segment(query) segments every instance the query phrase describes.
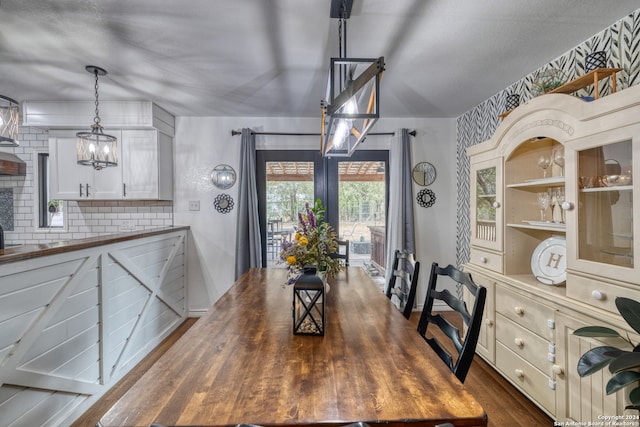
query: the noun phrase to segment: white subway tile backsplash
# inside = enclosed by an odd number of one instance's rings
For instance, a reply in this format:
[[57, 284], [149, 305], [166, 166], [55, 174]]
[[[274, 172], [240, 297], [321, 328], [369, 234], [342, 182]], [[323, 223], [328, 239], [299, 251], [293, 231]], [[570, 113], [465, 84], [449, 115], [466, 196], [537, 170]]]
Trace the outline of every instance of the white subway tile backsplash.
[[14, 148], [13, 152], [27, 163], [27, 177], [0, 176], [0, 188], [13, 188], [14, 200], [14, 231], [5, 231], [6, 244], [44, 243], [53, 241], [79, 239], [106, 234], [112, 234], [130, 230], [122, 230], [121, 225], [122, 221], [129, 221], [134, 229], [141, 230], [173, 225], [173, 203], [169, 201], [66, 201], [64, 209], [68, 228], [64, 230], [36, 230], [34, 207], [35, 196], [33, 174], [34, 149], [48, 148], [48, 131], [36, 128], [20, 127], [19, 132], [20, 147]]

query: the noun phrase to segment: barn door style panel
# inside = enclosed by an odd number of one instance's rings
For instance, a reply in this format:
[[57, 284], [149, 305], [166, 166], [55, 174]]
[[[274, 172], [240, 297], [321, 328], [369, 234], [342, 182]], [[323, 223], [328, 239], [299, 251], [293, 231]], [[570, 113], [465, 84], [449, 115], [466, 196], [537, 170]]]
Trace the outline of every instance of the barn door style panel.
[[61, 425], [70, 423], [100, 397], [183, 321], [186, 316], [185, 295], [185, 231], [157, 235], [124, 242], [6, 264], [0, 269], [0, 426], [46, 425]]

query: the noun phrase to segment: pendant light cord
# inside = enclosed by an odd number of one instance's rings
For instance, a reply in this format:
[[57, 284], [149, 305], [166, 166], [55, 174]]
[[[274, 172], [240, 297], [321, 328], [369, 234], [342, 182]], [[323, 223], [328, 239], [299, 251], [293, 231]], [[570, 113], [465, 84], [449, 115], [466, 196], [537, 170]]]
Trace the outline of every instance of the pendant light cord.
[[100, 126], [100, 122], [101, 120], [99, 116], [99, 103], [98, 96], [99, 98], [98, 89], [98, 73], [97, 68], [95, 71], [94, 69], [95, 83], [95, 114], [94, 123], [99, 126]]

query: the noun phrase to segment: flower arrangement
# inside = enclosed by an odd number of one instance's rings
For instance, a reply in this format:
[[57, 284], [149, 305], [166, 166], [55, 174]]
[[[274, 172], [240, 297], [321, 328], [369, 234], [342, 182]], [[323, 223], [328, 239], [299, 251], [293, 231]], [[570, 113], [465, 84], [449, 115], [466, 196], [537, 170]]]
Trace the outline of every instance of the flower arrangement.
[[317, 266], [318, 271], [325, 272], [327, 278], [335, 277], [342, 267], [339, 259], [335, 259], [330, 256], [338, 251], [337, 234], [329, 223], [323, 221], [324, 209], [319, 198], [312, 209], [309, 204], [305, 202], [305, 211], [298, 213], [298, 224], [294, 227], [296, 232], [294, 238], [291, 242], [283, 241], [280, 254], [280, 261], [288, 264], [288, 273], [287, 284], [293, 284], [302, 273], [304, 267], [310, 265]]

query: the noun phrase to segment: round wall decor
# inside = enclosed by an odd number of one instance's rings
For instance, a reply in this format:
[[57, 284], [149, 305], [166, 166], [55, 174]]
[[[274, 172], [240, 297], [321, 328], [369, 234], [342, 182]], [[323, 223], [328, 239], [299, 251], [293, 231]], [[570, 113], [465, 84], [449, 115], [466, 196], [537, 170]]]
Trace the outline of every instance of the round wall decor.
[[426, 188], [419, 191], [416, 199], [418, 203], [421, 207], [427, 208], [433, 206], [435, 202], [436, 198], [435, 193], [431, 190]]
[[229, 213], [233, 209], [234, 203], [232, 197], [226, 194], [221, 194], [215, 197], [214, 206], [217, 211], [224, 214]]
[[427, 162], [420, 162], [413, 167], [412, 174], [413, 181], [417, 184], [421, 186], [427, 186], [431, 184], [435, 181], [436, 177], [436, 169], [431, 163]]
[[236, 180], [236, 173], [234, 169], [230, 166], [225, 164], [216, 165], [210, 175], [213, 185], [220, 189], [224, 190], [230, 188], [235, 184]]

